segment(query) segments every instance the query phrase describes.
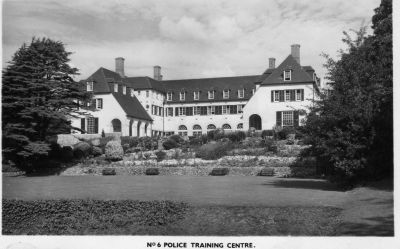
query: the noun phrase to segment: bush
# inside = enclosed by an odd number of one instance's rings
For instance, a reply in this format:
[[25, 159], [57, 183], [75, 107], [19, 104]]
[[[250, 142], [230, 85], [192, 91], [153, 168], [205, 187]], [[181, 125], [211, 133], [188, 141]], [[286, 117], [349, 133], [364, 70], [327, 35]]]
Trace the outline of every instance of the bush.
[[209, 143], [201, 146], [196, 153], [196, 157], [201, 158], [205, 160], [213, 160], [218, 159], [226, 155], [228, 151], [232, 149], [232, 144], [228, 142], [226, 143], [220, 142], [216, 142], [218, 143]]
[[274, 131], [272, 130], [263, 130], [261, 134], [261, 136], [264, 140], [265, 137], [273, 137], [274, 135]]
[[73, 153], [74, 157], [79, 159], [88, 157], [90, 155], [91, 151], [91, 146], [86, 142], [79, 142], [78, 144], [74, 145]]
[[229, 169], [227, 168], [215, 168], [211, 171], [210, 175], [215, 176], [223, 176], [228, 174], [229, 173]]
[[139, 142], [139, 138], [130, 136], [122, 136], [120, 137], [121, 141], [121, 145], [123, 145], [128, 144], [129, 148], [136, 147], [138, 146]]
[[172, 140], [176, 143], [179, 144], [183, 143], [184, 141], [182, 137], [178, 135], [172, 135], [167, 139]]
[[174, 140], [173, 139], [170, 139], [166, 140], [163, 144], [164, 149], [167, 150], [168, 150], [179, 147], [178, 143]]
[[192, 136], [194, 137], [189, 137], [189, 145], [193, 147], [194, 146], [199, 146], [203, 144], [203, 142], [202, 137]]
[[123, 149], [119, 141], [109, 141], [106, 146], [105, 149], [105, 158], [108, 160], [114, 161], [118, 160], [122, 160], [124, 152], [123, 153]]
[[242, 145], [245, 147], [255, 148], [256, 147], [262, 147], [264, 146], [263, 141], [261, 137], [247, 137], [244, 141], [243, 139]]
[[273, 151], [274, 149], [274, 145], [276, 146], [276, 150], [275, 153], [277, 150], [276, 142], [273, 139], [269, 138], [265, 138], [263, 139], [264, 147], [268, 150], [266, 151], [271, 151], [275, 152]]
[[222, 129], [215, 129], [217, 130], [212, 130], [207, 132], [207, 137], [209, 141], [212, 140], [216, 141], [225, 137], [224, 130]]
[[102, 175], [116, 175], [116, 173], [115, 169], [111, 168], [106, 168], [102, 170]]
[[159, 169], [157, 168], [148, 168], [147, 170], [146, 168], [145, 174], [148, 175], [159, 175]]
[[101, 148], [96, 146], [95, 146], [93, 147], [92, 148], [92, 155], [95, 156], [99, 156], [103, 154], [103, 152]]
[[227, 139], [228, 137], [230, 141], [235, 142], [239, 142], [245, 139], [246, 137], [246, 136], [245, 132], [241, 131], [236, 131], [238, 132], [232, 132], [227, 134]]
[[99, 147], [101, 148], [103, 153], [105, 153], [105, 148], [106, 144], [110, 141], [113, 141], [113, 137], [109, 136], [110, 137], [102, 137], [100, 138], [100, 142], [98, 146]]
[[156, 151], [155, 154], [157, 157], [157, 162], [159, 162], [165, 159], [166, 155], [166, 154], [165, 152], [160, 150], [161, 151]]
[[277, 138], [280, 140], [285, 140], [288, 136], [290, 134], [295, 134], [295, 129], [292, 127], [285, 127], [283, 128], [277, 132]]
[[140, 145], [146, 150], [152, 150], [158, 147], [158, 140], [156, 138], [146, 137], [143, 137], [139, 138], [139, 145]]
[[317, 162], [315, 157], [300, 157], [290, 166], [291, 170], [291, 176], [294, 177], [298, 177], [302, 178], [309, 177], [315, 177], [317, 174]]

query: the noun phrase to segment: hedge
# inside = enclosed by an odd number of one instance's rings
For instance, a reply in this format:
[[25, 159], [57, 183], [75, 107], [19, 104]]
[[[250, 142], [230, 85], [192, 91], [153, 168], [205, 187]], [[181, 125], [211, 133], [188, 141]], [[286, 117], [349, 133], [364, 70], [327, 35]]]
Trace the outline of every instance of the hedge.
[[4, 235], [74, 235], [97, 234], [136, 234], [150, 226], [165, 226], [177, 222], [178, 220], [183, 219], [189, 208], [187, 203], [167, 201], [146, 201], [124, 200], [45, 200], [27, 201], [3, 199], [2, 216], [2, 229]]

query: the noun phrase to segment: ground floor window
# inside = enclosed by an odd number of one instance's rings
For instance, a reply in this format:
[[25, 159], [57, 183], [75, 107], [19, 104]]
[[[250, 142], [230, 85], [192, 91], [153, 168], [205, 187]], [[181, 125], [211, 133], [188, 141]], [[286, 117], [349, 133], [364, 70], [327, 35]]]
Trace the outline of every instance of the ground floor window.
[[193, 136], [198, 137], [202, 136], [202, 131], [193, 131]]
[[87, 119], [87, 129], [86, 129], [88, 134], [97, 134], [98, 132], [98, 118], [90, 117], [88, 118]]
[[294, 120], [293, 115], [293, 111], [283, 111], [282, 114], [282, 125], [285, 126], [293, 126]]

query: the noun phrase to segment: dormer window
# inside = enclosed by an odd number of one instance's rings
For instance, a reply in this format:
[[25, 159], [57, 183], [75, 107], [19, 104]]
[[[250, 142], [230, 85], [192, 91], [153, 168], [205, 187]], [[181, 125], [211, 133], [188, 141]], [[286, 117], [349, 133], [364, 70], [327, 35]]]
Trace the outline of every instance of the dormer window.
[[131, 97], [134, 97], [134, 89], [130, 89], [130, 93]]
[[195, 91], [194, 93], [193, 91], [193, 96], [194, 100], [199, 100], [199, 91]]
[[184, 101], [185, 99], [185, 92], [180, 92], [180, 101]]
[[93, 90], [93, 82], [87, 82], [87, 90], [88, 92], [92, 92]]
[[114, 92], [118, 92], [118, 84], [115, 83], [114, 86]]
[[284, 73], [284, 81], [291, 81], [291, 70], [285, 70]]
[[238, 92], [238, 98], [244, 98], [244, 89], [239, 89]]
[[208, 99], [214, 99], [214, 91], [212, 90], [213, 91], [208, 91]]
[[123, 86], [123, 94], [126, 95], [126, 86]]
[[167, 95], [167, 101], [172, 101], [172, 92], [168, 92]]
[[229, 90], [223, 90], [223, 99], [228, 99], [229, 97]]

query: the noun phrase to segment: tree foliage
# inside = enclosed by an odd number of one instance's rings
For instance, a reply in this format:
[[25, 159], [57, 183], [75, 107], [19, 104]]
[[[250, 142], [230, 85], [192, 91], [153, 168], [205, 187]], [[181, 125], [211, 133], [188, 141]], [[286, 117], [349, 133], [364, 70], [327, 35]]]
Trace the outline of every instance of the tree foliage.
[[72, 127], [69, 118], [79, 114], [77, 100], [86, 101], [91, 97], [82, 90], [78, 82], [74, 81], [72, 77], [78, 74], [78, 69], [72, 67], [68, 64], [71, 53], [66, 51], [62, 42], [45, 38], [39, 39], [33, 38], [29, 45], [24, 44], [17, 50], [9, 64], [3, 72], [2, 101], [3, 159], [13, 161], [21, 168], [28, 170], [33, 167], [35, 163], [47, 156], [50, 149], [49, 137], [56, 134], [69, 132]]
[[329, 91], [321, 91], [319, 98], [314, 104], [304, 126], [307, 140], [312, 146], [309, 152], [318, 158], [321, 172], [329, 175], [332, 179], [352, 183], [359, 180], [386, 176], [392, 174], [393, 166], [393, 100], [392, 39], [392, 2], [388, 0], [382, 0], [380, 6], [375, 9], [375, 14], [372, 19], [373, 35], [366, 36], [365, 27], [356, 32], [356, 38], [352, 39], [351, 35], [345, 32], [344, 43], [348, 45], [348, 50], [340, 52], [340, 58], [336, 61], [326, 55], [327, 61], [325, 66], [328, 70]]

